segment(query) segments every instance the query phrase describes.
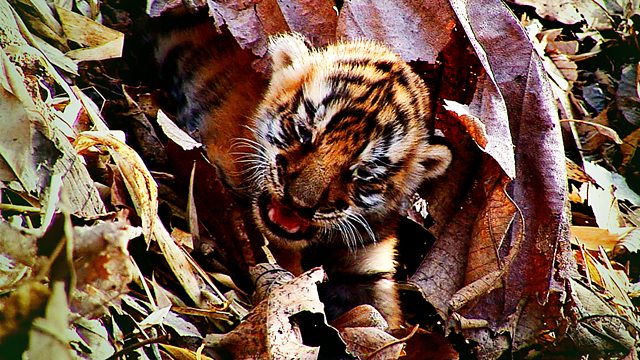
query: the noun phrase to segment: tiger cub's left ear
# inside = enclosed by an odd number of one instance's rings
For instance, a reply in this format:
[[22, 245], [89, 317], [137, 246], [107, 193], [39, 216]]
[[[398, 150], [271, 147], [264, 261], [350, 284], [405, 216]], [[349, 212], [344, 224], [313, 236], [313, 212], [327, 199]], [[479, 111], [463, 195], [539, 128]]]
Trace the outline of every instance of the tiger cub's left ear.
[[270, 38], [269, 49], [272, 59], [272, 64], [274, 73], [302, 60], [303, 59], [308, 56], [310, 51], [305, 39], [303, 36], [297, 33], [289, 33], [285, 34], [281, 34]]
[[435, 178], [441, 175], [446, 171], [450, 164], [453, 156], [450, 148], [445, 139], [442, 135], [431, 135], [428, 140], [428, 144], [423, 151], [424, 160], [419, 163], [426, 169], [425, 178], [429, 179]]

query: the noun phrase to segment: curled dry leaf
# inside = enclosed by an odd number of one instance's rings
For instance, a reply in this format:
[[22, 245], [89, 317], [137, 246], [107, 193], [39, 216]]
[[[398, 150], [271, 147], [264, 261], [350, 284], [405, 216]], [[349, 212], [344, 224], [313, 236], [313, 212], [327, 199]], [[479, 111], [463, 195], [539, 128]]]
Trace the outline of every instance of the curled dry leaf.
[[486, 125], [470, 112], [468, 105], [461, 104], [454, 101], [444, 99], [444, 109], [452, 113], [460, 122], [466, 131], [480, 148], [486, 149], [488, 141], [487, 140]]
[[170, 120], [162, 110], [158, 110], [157, 117], [157, 121], [166, 136], [172, 140], [176, 145], [180, 146], [182, 150], [191, 150], [197, 148], [201, 148], [202, 144], [196, 141], [184, 131], [177, 126], [174, 122]]
[[143, 233], [148, 244], [156, 216], [158, 203], [157, 194], [157, 185], [139, 155], [131, 148], [122, 141], [115, 137], [112, 133], [98, 131], [96, 132], [85, 132], [79, 135], [75, 142], [76, 152], [81, 153], [96, 145], [102, 145], [107, 147], [114, 161], [122, 175], [132, 200], [137, 213], [141, 220]]
[[[323, 304], [320, 302], [316, 284], [324, 280], [324, 272], [319, 268], [315, 268], [270, 290], [267, 295], [236, 328], [227, 334], [219, 335], [210, 334], [205, 339], [205, 343], [216, 351], [230, 354], [231, 357], [241, 359], [251, 358], [262, 359], [316, 359], [324, 347], [319, 343], [312, 345], [305, 345], [305, 335], [313, 336], [313, 341], [336, 342], [340, 343], [336, 333], [324, 323]], [[344, 356], [348, 357], [344, 350], [344, 346], [342, 342], [342, 351], [334, 353], [333, 358]], [[265, 272], [269, 273], [271, 268], [266, 266]], [[255, 274], [259, 279], [261, 274]]]
[[61, 23], [64, 33], [68, 39], [88, 47], [69, 51], [65, 55], [77, 61], [102, 60], [121, 57], [124, 43], [124, 34], [109, 28], [97, 22], [86, 17], [61, 7], [55, 7]]
[[565, 122], [570, 121], [579, 123], [591, 126], [593, 126], [598, 133], [606, 137], [617, 144], [621, 144], [623, 143], [616, 131], [607, 126], [593, 122], [581, 120], [573, 119], [562, 119], [561, 122]]
[[355, 307], [332, 322], [331, 324], [338, 329], [342, 338], [345, 342], [350, 353], [362, 359], [396, 359], [403, 355], [405, 346], [404, 342], [385, 332], [388, 328], [388, 324], [377, 310], [371, 306], [366, 304]]
[[391, 335], [379, 329], [371, 327], [348, 327], [340, 330], [340, 335], [347, 344], [347, 348], [350, 353], [362, 359], [380, 360], [389, 359], [397, 359], [404, 355], [404, 351], [405, 343], [397, 339]]

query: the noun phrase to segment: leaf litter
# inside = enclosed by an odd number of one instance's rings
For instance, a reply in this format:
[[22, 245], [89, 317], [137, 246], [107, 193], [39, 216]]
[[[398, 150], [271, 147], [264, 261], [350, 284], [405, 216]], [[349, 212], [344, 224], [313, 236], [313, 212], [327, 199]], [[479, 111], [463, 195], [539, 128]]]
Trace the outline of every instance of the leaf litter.
[[[57, 358], [114, 358], [134, 353], [143, 358], [177, 357], [290, 358], [434, 358], [424, 344], [441, 344], [440, 356], [496, 358], [505, 353], [623, 358], [637, 347], [638, 229], [640, 219], [638, 141], [639, 68], [638, 27], [640, 12], [635, 1], [606, 2], [568, 1], [562, 8], [545, 1], [514, 1], [511, 5], [518, 18], [502, 2], [410, 1], [381, 4], [357, 1], [341, 2], [191, 2], [191, 6], [207, 6], [214, 25], [228, 29], [238, 43], [256, 55], [255, 70], [268, 74], [267, 36], [283, 31], [298, 31], [319, 47], [338, 38], [373, 38], [388, 44], [429, 81], [436, 81], [436, 127], [443, 131], [457, 156], [446, 177], [424, 187], [416, 199], [428, 204], [427, 230], [415, 229], [431, 247], [408, 258], [403, 298], [409, 328], [391, 330], [373, 307], [359, 307], [327, 325], [315, 285], [324, 279], [320, 268], [296, 277], [273, 265], [257, 265], [270, 256], [254, 245], [245, 226], [245, 212], [212, 171], [197, 142], [172, 124], [155, 103], [159, 100], [151, 82], [137, 87], [140, 81], [130, 64], [120, 61], [125, 31], [136, 42], [135, 23], [146, 7], [88, 0], [74, 3], [34, 1], [0, 3], [3, 91], [0, 106], [4, 132], [0, 137], [1, 239], [0, 282], [0, 348], [6, 357], [53, 355]], [[183, 5], [161, 0], [148, 2], [146, 12], [154, 17]]]

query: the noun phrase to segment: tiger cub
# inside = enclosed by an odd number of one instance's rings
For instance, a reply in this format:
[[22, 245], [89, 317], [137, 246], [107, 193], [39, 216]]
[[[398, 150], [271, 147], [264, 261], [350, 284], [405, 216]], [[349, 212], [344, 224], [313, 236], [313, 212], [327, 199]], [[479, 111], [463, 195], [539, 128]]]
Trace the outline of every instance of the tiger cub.
[[392, 327], [400, 324], [399, 300], [394, 285], [396, 233], [397, 220], [409, 195], [414, 193], [423, 180], [441, 175], [450, 163], [451, 153], [448, 147], [430, 135], [426, 125], [431, 117], [428, 89], [420, 78], [402, 60], [383, 44], [364, 40], [337, 43], [323, 48], [310, 48], [301, 35], [284, 34], [273, 37], [268, 45], [272, 63], [271, 78], [263, 93], [256, 93], [258, 79], [247, 77], [252, 59], [235, 44], [220, 43], [217, 39], [204, 40], [201, 28], [172, 35], [158, 45], [156, 55], [163, 68], [174, 71], [170, 77], [179, 106], [178, 121], [197, 129], [211, 160], [216, 164], [230, 186], [250, 199], [253, 222], [276, 251], [289, 253], [297, 262], [286, 267], [296, 272], [322, 265], [329, 280], [318, 287], [329, 321], [359, 304], [370, 304], [379, 310]]

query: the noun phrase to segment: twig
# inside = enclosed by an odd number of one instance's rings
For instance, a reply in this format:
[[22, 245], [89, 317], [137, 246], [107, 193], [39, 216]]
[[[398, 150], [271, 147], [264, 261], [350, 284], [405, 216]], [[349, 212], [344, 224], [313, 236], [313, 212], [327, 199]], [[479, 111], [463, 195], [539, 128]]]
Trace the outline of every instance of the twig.
[[124, 355], [138, 348], [154, 343], [158, 343], [163, 341], [168, 340], [169, 336], [165, 334], [157, 337], [147, 339], [131, 345], [124, 348], [116, 352], [112, 355], [105, 360], [115, 360]]
[[8, 204], [0, 204], [0, 210], [13, 211], [24, 213], [38, 213], [42, 210], [41, 209], [37, 207], [20, 205]]

